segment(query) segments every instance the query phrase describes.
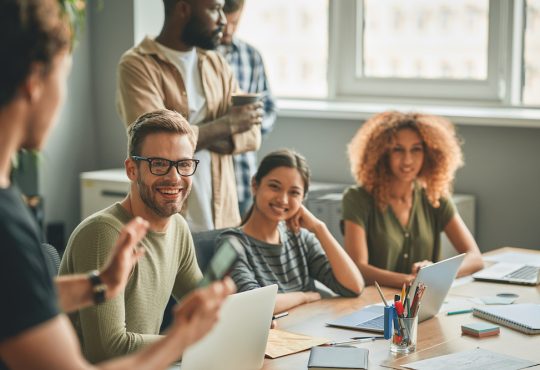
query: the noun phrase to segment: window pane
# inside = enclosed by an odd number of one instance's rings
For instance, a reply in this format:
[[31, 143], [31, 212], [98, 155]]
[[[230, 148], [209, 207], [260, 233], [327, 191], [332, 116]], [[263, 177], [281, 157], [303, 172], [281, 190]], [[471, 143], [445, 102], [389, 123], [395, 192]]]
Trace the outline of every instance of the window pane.
[[529, 105], [540, 105], [540, 0], [527, 0], [526, 25], [524, 48], [525, 80], [523, 94], [523, 103]]
[[469, 79], [482, 80], [487, 78], [488, 37], [488, 24], [489, 0], [366, 0], [364, 4], [364, 76], [369, 77], [421, 78], [430, 79]]
[[238, 37], [254, 45], [262, 54], [273, 94], [278, 96], [299, 97], [327, 97], [328, 17], [328, 0], [275, 0], [269, 1], [251, 0], [246, 2], [244, 10], [237, 33]]

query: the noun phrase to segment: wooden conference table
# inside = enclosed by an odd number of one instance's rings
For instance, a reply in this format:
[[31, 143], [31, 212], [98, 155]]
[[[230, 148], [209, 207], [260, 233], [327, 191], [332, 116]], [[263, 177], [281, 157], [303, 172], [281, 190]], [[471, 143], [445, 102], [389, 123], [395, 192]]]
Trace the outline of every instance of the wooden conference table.
[[[381, 340], [357, 345], [369, 349], [369, 369], [396, 368], [401, 364], [479, 347], [501, 353], [526, 359], [540, 361], [540, 335], [529, 335], [501, 326], [500, 335], [486, 338], [475, 338], [461, 334], [461, 324], [484, 320], [473, 317], [472, 313], [449, 316], [442, 312], [436, 316], [419, 324], [417, 350], [410, 355], [392, 355], [389, 351], [389, 341]], [[325, 323], [338, 317], [348, 314], [369, 304], [380, 303], [381, 300], [375, 288], [371, 286], [366, 288], [360, 298], [338, 298], [328, 299], [308, 304], [289, 310], [289, 315], [278, 320], [278, 328], [295, 333], [327, 338], [338, 341], [347, 339], [367, 332], [327, 327]], [[540, 303], [540, 285], [535, 287], [481, 282], [467, 282], [452, 288], [448, 296], [448, 300], [480, 296], [492, 296], [502, 292], [512, 292], [520, 295], [515, 303]], [[263, 370], [298, 370], [307, 369], [309, 350], [275, 359], [265, 359]], [[522, 249], [506, 247], [484, 254], [488, 255], [505, 252], [518, 252], [540, 254], [540, 252]], [[383, 292], [387, 300], [391, 300], [397, 290], [383, 287]], [[537, 365], [534, 369], [540, 369]]]

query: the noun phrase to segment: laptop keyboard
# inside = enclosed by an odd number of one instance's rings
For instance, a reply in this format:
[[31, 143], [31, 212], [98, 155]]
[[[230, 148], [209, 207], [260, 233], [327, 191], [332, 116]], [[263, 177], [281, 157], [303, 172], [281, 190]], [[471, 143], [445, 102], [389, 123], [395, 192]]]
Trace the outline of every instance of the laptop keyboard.
[[529, 280], [536, 280], [538, 276], [539, 267], [533, 266], [524, 266], [504, 276], [504, 278], [508, 279]]
[[372, 319], [357, 325], [358, 326], [364, 328], [371, 328], [375, 330], [384, 328], [384, 316], [379, 316]]

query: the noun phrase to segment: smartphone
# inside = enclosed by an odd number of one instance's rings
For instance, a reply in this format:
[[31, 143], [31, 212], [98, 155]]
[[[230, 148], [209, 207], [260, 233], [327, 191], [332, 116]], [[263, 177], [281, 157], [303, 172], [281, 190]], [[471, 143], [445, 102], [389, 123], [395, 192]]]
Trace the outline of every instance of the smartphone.
[[198, 283], [199, 287], [207, 286], [214, 281], [223, 279], [231, 270], [238, 258], [242, 246], [236, 237], [227, 237], [222, 240], [221, 246], [217, 250], [210, 261], [201, 281]]

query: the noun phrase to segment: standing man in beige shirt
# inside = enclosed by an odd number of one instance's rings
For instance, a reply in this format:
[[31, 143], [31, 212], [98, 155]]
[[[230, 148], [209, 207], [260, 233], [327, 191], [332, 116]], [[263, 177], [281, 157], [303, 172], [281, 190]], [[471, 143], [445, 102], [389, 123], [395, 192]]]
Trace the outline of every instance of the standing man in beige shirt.
[[238, 88], [232, 72], [226, 61], [213, 50], [219, 45], [226, 19], [222, 9], [224, 0], [164, 0], [165, 20], [160, 34], [156, 39], [146, 38], [138, 45], [126, 52], [121, 59], [118, 70], [117, 106], [126, 127], [141, 114], [163, 108], [177, 111], [187, 118], [198, 134], [196, 158], [200, 160], [199, 168], [193, 180], [193, 190], [187, 201], [187, 220], [193, 232], [239, 225], [240, 220], [232, 155], [258, 149], [261, 141], [260, 126], [264, 112], [260, 103], [236, 107], [231, 106], [231, 96]]

